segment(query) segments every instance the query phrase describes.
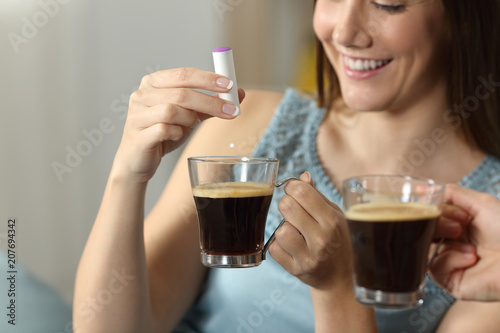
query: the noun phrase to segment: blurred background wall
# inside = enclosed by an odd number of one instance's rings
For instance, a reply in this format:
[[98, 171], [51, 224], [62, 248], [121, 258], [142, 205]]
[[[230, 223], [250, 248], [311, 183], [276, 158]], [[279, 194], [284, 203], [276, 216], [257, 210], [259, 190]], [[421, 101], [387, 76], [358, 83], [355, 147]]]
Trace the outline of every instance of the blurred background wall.
[[[1, 0], [0, 8], [0, 249], [5, 250], [7, 242], [7, 222], [9, 218], [17, 218], [17, 260], [33, 275], [56, 290], [69, 305], [72, 300], [73, 281], [79, 258], [96, 215], [115, 152], [119, 144], [125, 120], [129, 94], [137, 88], [142, 76], [161, 69], [185, 66], [213, 70], [211, 50], [221, 46], [233, 47], [239, 86], [245, 89], [262, 88], [281, 90], [297, 83], [297, 76], [307, 68], [312, 37], [312, 0], [106, 0]], [[166, 157], [149, 186], [146, 208], [150, 209], [161, 192], [178, 157], [178, 152]]]

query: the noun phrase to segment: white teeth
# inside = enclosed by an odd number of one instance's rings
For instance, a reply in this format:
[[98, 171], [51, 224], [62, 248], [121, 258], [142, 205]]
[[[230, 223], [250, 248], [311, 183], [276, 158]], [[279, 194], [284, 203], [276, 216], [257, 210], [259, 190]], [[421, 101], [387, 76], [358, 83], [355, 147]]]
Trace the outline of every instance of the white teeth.
[[344, 62], [347, 66], [349, 68], [352, 70], [361, 71], [366, 71], [373, 70], [377, 68], [381, 67], [389, 63], [391, 61], [389, 60], [365, 60], [357, 59], [355, 60], [351, 58], [344, 57]]
[[355, 61], [355, 69], [359, 71], [360, 71], [364, 69], [363, 64], [363, 62], [359, 59]]

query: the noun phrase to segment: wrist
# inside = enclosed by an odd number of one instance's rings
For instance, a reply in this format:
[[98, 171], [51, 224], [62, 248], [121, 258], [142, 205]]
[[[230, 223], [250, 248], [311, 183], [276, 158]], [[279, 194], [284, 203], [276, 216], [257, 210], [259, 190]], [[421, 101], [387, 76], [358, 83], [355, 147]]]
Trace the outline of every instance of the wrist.
[[147, 187], [148, 183], [152, 176], [137, 173], [128, 169], [124, 163], [121, 163], [115, 159], [110, 172], [109, 177], [109, 182], [119, 185], [124, 185], [136, 187]]
[[356, 301], [354, 293], [354, 285], [352, 279], [345, 281], [341, 283], [337, 283], [334, 287], [321, 289], [310, 288], [314, 311], [316, 329], [316, 333], [323, 332], [331, 332], [335, 327], [335, 331], [344, 332], [377, 332], [375, 314], [373, 309], [362, 305]]

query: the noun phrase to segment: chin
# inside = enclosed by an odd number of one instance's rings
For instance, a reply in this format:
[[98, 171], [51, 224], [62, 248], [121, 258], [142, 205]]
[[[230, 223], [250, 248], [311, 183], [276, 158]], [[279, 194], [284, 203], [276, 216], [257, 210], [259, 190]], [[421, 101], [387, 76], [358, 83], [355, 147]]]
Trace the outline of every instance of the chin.
[[369, 96], [371, 95], [365, 94], [343, 94], [343, 100], [345, 104], [349, 109], [359, 111], [376, 111], [387, 110], [389, 107], [389, 102], [381, 100], [380, 96], [374, 97]]

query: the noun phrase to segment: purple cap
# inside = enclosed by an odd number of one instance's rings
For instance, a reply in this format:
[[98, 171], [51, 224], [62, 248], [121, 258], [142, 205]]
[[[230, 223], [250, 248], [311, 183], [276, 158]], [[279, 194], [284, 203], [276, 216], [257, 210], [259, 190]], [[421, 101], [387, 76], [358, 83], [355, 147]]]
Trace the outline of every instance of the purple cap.
[[222, 48], [218, 48], [212, 51], [213, 52], [225, 52], [230, 50], [233, 48], [227, 47], [220, 47]]

